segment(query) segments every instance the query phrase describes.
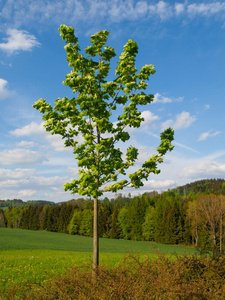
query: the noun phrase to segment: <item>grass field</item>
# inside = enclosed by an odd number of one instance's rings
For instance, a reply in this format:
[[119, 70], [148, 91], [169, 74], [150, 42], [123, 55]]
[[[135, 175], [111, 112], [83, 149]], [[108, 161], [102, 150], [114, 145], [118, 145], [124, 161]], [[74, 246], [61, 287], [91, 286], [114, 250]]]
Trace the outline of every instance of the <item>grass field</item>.
[[[92, 238], [57, 233], [36, 231], [23, 230], [0, 228], [0, 291], [8, 288], [13, 283], [28, 285], [35, 283], [44, 283], [51, 279], [54, 275], [65, 272], [65, 270], [73, 265], [84, 266], [90, 267], [92, 260]], [[157, 256], [156, 252], [159, 251], [163, 254], [169, 255], [172, 254], [195, 254], [195, 249], [188, 247], [166, 245], [148, 242], [127, 241], [123, 240], [104, 239], [100, 239], [100, 265], [114, 266], [123, 260], [125, 253], [138, 253], [141, 260], [149, 256], [153, 258]]]
[[[12, 250], [35, 249], [59, 250], [66, 251], [92, 252], [92, 238], [88, 237], [76, 236], [66, 234], [42, 231], [37, 231], [14, 229], [4, 228], [0, 228], [0, 250]], [[132, 253], [155, 253], [155, 250], [159, 251], [163, 254], [185, 254], [191, 254], [195, 253], [195, 249], [190, 247], [186, 248], [182, 246], [159, 244], [152, 242], [143, 242], [100, 238], [100, 252], [119, 253], [131, 252]]]

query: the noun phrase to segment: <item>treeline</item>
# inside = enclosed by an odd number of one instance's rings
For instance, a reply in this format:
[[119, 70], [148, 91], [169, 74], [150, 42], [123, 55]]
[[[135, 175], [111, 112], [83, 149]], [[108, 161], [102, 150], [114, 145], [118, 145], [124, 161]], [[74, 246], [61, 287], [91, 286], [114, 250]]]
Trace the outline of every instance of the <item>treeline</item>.
[[[120, 195], [115, 199], [111, 200], [106, 198], [99, 202], [99, 231], [100, 237], [133, 240], [153, 241], [161, 243], [193, 245], [202, 249], [206, 249], [223, 252], [225, 240], [225, 196], [213, 194], [197, 196], [184, 196], [176, 195], [174, 191], [168, 191], [161, 194], [144, 194], [141, 196], [133, 198]], [[17, 228], [35, 230], [42, 230], [81, 235], [86, 236], [92, 236], [93, 212], [93, 202], [90, 200], [79, 199], [63, 203], [59, 206], [41, 205], [22, 207], [9, 207], [6, 211], [0, 210], [0, 227]]]
[[53, 202], [42, 200], [30, 200], [26, 201], [26, 202], [20, 199], [9, 199], [5, 200], [0, 200], [0, 207], [4, 208], [9, 207], [21, 207], [35, 205], [42, 205], [47, 204], [56, 206], [54, 205], [57, 205]]

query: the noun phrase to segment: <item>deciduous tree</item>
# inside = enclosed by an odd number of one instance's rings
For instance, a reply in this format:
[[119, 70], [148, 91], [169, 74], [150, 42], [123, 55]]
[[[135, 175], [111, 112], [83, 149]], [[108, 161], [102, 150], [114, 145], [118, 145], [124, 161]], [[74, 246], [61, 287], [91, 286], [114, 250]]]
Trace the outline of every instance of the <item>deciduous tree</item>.
[[[150, 173], [159, 174], [157, 164], [163, 162], [163, 157], [168, 150], [172, 151], [173, 130], [170, 128], [161, 133], [161, 143], [157, 149], [157, 153], [146, 159], [142, 167], [127, 176], [127, 170], [132, 166], [138, 158], [138, 149], [133, 146], [128, 147], [124, 158], [123, 153], [116, 143], [120, 141], [125, 142], [129, 140], [130, 136], [128, 132], [128, 128], [138, 128], [144, 120], [138, 107], [152, 103], [154, 95], [145, 93], [150, 75], [155, 73], [154, 65], [144, 65], [139, 72], [135, 66], [136, 56], [138, 52], [138, 44], [130, 39], [125, 46], [117, 64], [114, 80], [107, 81], [110, 68], [110, 60], [117, 55], [113, 48], [106, 45], [109, 34], [105, 29], [91, 36], [91, 45], [85, 49], [85, 54], [82, 54], [73, 28], [61, 25], [59, 29], [61, 37], [66, 43], [65, 49], [67, 53], [67, 59], [72, 70], [67, 76], [63, 84], [70, 87], [76, 95], [70, 99], [66, 97], [56, 99], [54, 108], [43, 99], [39, 99], [34, 105], [43, 115], [45, 129], [51, 133], [61, 135], [65, 142], [66, 147], [73, 147], [73, 151], [78, 162], [79, 172], [79, 178], [64, 184], [65, 190], [70, 190], [74, 194], [86, 195], [94, 198], [93, 263], [93, 270], [97, 268], [99, 260], [98, 231], [98, 199], [105, 192], [116, 192], [129, 185], [135, 188], [143, 187], [143, 180], [147, 180]], [[82, 136], [83, 140], [79, 143], [78, 135]]]

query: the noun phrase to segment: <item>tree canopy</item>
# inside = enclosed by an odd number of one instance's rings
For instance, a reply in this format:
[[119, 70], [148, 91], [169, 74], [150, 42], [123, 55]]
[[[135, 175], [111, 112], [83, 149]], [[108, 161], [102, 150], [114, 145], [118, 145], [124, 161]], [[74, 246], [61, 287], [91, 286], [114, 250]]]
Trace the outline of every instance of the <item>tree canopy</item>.
[[[172, 150], [173, 131], [170, 127], [161, 133], [161, 142], [156, 153], [147, 159], [140, 169], [128, 175], [129, 178], [121, 178], [121, 174], [125, 176], [128, 168], [134, 165], [138, 158], [138, 149], [133, 146], [127, 148], [125, 160], [122, 156], [123, 152], [115, 146], [118, 141], [127, 142], [130, 136], [127, 130], [129, 127], [138, 128], [144, 120], [138, 107], [151, 103], [155, 99], [153, 95], [144, 92], [148, 85], [149, 76], [155, 73], [154, 65], [144, 65], [138, 73], [135, 63], [138, 47], [135, 41], [129, 40], [125, 46], [117, 64], [114, 81], [106, 81], [110, 68], [110, 60], [117, 55], [113, 48], [106, 45], [109, 34], [105, 29], [91, 36], [91, 45], [85, 49], [85, 54], [81, 54], [78, 39], [74, 33], [74, 29], [62, 24], [59, 29], [61, 37], [66, 43], [67, 60], [72, 70], [67, 76], [63, 84], [73, 89], [75, 96], [70, 99], [66, 97], [56, 99], [54, 108], [43, 99], [39, 99], [34, 105], [43, 115], [45, 129], [51, 133], [61, 135], [65, 142], [65, 147], [72, 147], [78, 161], [79, 173], [79, 179], [74, 179], [69, 183], [64, 183], [64, 188], [78, 194], [91, 196], [95, 198], [108, 191], [116, 192], [128, 185], [135, 188], [143, 187], [143, 180], [147, 180], [150, 173], [159, 174], [157, 164], [163, 162], [162, 158], [168, 150]], [[117, 121], [113, 122], [111, 117], [113, 113], [117, 114], [119, 105], [123, 112], [117, 115]], [[78, 143], [78, 135], [82, 135], [82, 141]]]

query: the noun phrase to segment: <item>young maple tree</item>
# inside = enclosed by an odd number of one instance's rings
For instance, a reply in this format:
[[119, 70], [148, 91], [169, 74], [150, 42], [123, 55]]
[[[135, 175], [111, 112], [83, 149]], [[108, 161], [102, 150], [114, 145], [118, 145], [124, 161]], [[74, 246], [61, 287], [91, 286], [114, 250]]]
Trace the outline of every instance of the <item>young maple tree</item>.
[[[116, 192], [129, 185], [135, 188], [143, 187], [143, 180], [147, 180], [150, 173], [158, 174], [157, 164], [163, 162], [163, 156], [173, 149], [172, 143], [174, 132], [170, 127], [161, 133], [161, 143], [157, 149], [157, 153], [148, 158], [139, 170], [125, 176], [127, 169], [132, 166], [138, 158], [138, 149], [133, 146], [129, 146], [124, 160], [122, 151], [115, 146], [118, 141], [127, 142], [131, 135], [126, 131], [128, 127], [138, 128], [144, 120], [138, 106], [150, 104], [155, 99], [153, 95], [145, 93], [150, 75], [155, 73], [154, 65], [144, 65], [139, 72], [135, 66], [135, 59], [138, 52], [138, 44], [132, 40], [128, 41], [119, 59], [115, 73], [115, 79], [111, 81], [106, 81], [110, 68], [110, 60], [116, 56], [114, 49], [106, 45], [109, 34], [105, 29], [91, 36], [91, 45], [85, 49], [85, 55], [81, 54], [78, 39], [74, 33], [74, 28], [62, 24], [59, 29], [61, 37], [66, 43], [67, 60], [72, 70], [67, 76], [63, 84], [73, 89], [75, 97], [68, 99], [67, 97], [55, 100], [54, 108], [43, 99], [39, 99], [33, 106], [41, 112], [45, 121], [44, 127], [53, 134], [60, 134], [65, 141], [65, 147], [72, 146], [75, 157], [78, 161], [79, 173], [79, 179], [75, 179], [70, 183], [64, 183], [64, 189], [76, 193], [93, 197], [94, 201], [93, 256], [93, 270], [97, 268], [99, 261], [98, 222], [98, 198], [105, 192]], [[118, 118], [114, 123], [111, 116], [114, 112]], [[82, 135], [83, 141], [78, 143], [78, 135]], [[117, 113], [118, 105], [122, 110], [122, 114]]]

